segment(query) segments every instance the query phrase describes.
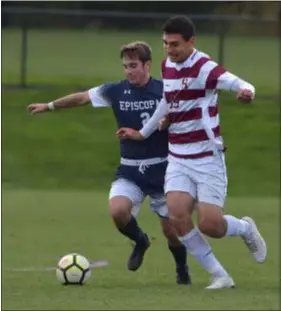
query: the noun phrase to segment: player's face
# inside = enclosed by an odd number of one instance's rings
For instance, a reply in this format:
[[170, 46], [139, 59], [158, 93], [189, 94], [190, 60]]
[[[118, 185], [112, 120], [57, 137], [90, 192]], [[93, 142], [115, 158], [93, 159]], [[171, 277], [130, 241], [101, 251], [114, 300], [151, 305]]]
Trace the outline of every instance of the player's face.
[[132, 59], [124, 56], [123, 61], [122, 59], [125, 75], [129, 82], [135, 85], [142, 85], [146, 83], [147, 82], [147, 78], [149, 74], [150, 65], [149, 62], [148, 62], [144, 64], [138, 59]]
[[191, 54], [193, 50], [194, 46], [194, 37], [193, 37], [187, 41], [179, 34], [168, 34], [164, 33], [163, 36], [163, 41], [164, 49], [167, 54], [172, 62], [181, 63], [185, 61]]

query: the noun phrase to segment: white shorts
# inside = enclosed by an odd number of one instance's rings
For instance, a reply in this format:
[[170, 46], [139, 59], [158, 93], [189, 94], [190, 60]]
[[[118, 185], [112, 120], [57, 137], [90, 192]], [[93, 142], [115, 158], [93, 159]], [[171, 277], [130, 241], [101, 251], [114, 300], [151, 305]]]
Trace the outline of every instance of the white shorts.
[[220, 152], [218, 155], [197, 159], [181, 159], [169, 156], [165, 179], [165, 193], [172, 191], [180, 191], [189, 193], [192, 197], [200, 202], [215, 204], [223, 209], [227, 191], [227, 177], [224, 152]]
[[[112, 183], [109, 195], [109, 200], [116, 196], [124, 196], [128, 198], [132, 203], [133, 207], [132, 212], [132, 216], [137, 217], [139, 213], [141, 204], [142, 204], [146, 196], [138, 186], [132, 182], [126, 179], [120, 178]], [[165, 196], [164, 193], [160, 194], [150, 195], [149, 198], [150, 209], [155, 213], [161, 217], [168, 218], [168, 209], [167, 209]]]

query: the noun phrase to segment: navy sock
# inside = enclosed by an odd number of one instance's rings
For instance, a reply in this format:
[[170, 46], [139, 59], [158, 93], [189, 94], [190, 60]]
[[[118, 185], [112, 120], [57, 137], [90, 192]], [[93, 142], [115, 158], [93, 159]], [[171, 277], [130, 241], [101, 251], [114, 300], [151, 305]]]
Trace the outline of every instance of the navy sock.
[[169, 249], [171, 252], [173, 256], [176, 263], [176, 265], [177, 269], [182, 270], [186, 269], [187, 265], [187, 254], [185, 246], [183, 245], [175, 247], [176, 246], [171, 246], [169, 243]]
[[130, 220], [127, 224], [127, 225], [121, 228], [118, 228], [118, 229], [122, 234], [138, 244], [144, 242], [145, 240], [145, 235], [144, 233], [138, 225], [136, 219], [132, 216]]

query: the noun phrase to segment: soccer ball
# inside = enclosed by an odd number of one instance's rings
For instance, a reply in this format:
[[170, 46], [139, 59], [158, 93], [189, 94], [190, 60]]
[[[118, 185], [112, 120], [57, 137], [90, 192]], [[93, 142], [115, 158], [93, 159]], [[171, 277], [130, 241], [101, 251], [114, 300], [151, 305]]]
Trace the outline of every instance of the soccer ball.
[[76, 284], [81, 285], [83, 284], [90, 278], [91, 274], [90, 264], [88, 260], [83, 256], [75, 253], [71, 253], [64, 256], [60, 259], [57, 266], [56, 273], [57, 280], [61, 283], [65, 285], [72, 284]]

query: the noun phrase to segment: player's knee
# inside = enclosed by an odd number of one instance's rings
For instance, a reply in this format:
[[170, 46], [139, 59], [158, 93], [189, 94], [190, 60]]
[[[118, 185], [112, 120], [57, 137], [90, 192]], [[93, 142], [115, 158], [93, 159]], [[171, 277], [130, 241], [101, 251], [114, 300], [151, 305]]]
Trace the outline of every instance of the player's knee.
[[178, 236], [183, 236], [193, 228], [193, 224], [191, 216], [193, 201], [192, 197], [185, 193], [181, 192], [169, 192], [167, 195], [167, 201], [169, 216], [169, 218], [176, 231]]
[[199, 207], [200, 205], [198, 212], [198, 226], [200, 231], [204, 234], [213, 238], [220, 238], [224, 236], [225, 234], [225, 223], [222, 212], [219, 208], [213, 205], [207, 204], [200, 204]]
[[161, 221], [161, 225], [163, 234], [169, 242], [170, 245], [175, 246], [179, 246], [181, 243], [178, 238], [177, 232], [176, 231], [174, 227], [169, 219], [162, 219]]
[[116, 224], [122, 224], [128, 222], [131, 216], [132, 203], [131, 202], [128, 198], [120, 196], [111, 199], [109, 203], [109, 212]]
[[189, 194], [181, 192], [168, 192], [167, 197], [167, 206], [168, 204], [169, 217], [172, 219], [176, 219], [191, 218], [191, 209], [193, 204], [193, 200], [191, 196]]
[[174, 227], [173, 226], [170, 220], [168, 219], [162, 219], [161, 222], [162, 231], [164, 236], [168, 239], [174, 237], [178, 236], [177, 235], [177, 234]]
[[222, 226], [220, 222], [219, 221], [215, 221], [212, 219], [203, 219], [205, 220], [200, 220], [198, 224], [199, 230], [204, 234], [210, 237], [215, 238], [220, 238], [224, 235], [224, 231]]

